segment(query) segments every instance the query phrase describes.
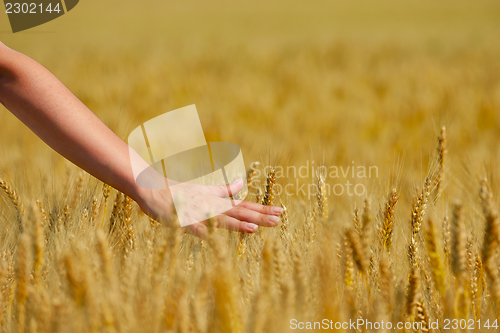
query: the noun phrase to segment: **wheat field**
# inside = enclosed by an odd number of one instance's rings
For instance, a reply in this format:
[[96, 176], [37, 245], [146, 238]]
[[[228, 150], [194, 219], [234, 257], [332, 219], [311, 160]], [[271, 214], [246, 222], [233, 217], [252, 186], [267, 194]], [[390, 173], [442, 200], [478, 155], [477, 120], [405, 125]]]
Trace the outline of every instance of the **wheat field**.
[[[251, 236], [217, 229], [209, 219], [210, 238], [202, 240], [151, 221], [131, 199], [83, 172], [52, 151], [1, 106], [0, 111], [0, 332], [287, 332], [300, 328], [345, 332], [497, 332], [500, 318], [499, 193], [500, 172], [500, 6], [496, 1], [324, 2], [277, 1], [271, 2], [188, 1], [180, 3], [158, 0], [147, 2], [87, 0], [61, 18], [27, 32], [11, 35], [6, 21], [0, 22], [0, 41], [42, 63], [124, 140], [133, 128], [162, 113], [194, 103], [197, 107], [207, 140], [238, 143], [248, 168], [248, 200], [286, 207], [279, 226], [261, 229]], [[347, 193], [346, 181], [364, 190], [361, 195]], [[364, 167], [375, 172], [364, 177], [350, 171]], [[359, 319], [361, 326], [342, 325]], [[393, 327], [373, 327], [383, 321]], [[301, 177], [300, 168], [311, 171]]]

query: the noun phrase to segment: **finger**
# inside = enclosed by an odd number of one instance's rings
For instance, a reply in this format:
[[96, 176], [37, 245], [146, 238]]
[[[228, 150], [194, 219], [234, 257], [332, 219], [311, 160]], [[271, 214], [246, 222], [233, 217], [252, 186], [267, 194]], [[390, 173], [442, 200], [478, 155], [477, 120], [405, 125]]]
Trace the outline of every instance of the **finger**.
[[283, 208], [274, 206], [266, 206], [256, 203], [248, 201], [240, 201], [238, 205], [251, 210], [258, 212], [262, 214], [272, 215], [276, 215], [278, 216], [282, 214], [283, 210]]
[[208, 193], [216, 196], [223, 197], [227, 197], [235, 195], [237, 193], [242, 189], [244, 184], [243, 179], [239, 179], [230, 184], [219, 185], [213, 186], [207, 186]]
[[252, 223], [248, 223], [240, 221], [232, 217], [228, 216], [224, 214], [220, 214], [222, 215], [218, 215], [217, 219], [219, 228], [223, 228], [227, 229], [231, 231], [236, 231], [246, 233], [253, 233], [257, 231], [258, 229], [258, 225]]
[[183, 228], [185, 232], [195, 236], [204, 240], [208, 239], [208, 230], [206, 226], [202, 223], [194, 223]]
[[251, 210], [241, 206], [236, 206], [235, 208], [228, 210], [225, 214], [238, 220], [257, 224], [262, 226], [271, 227], [278, 225], [279, 221], [279, 217], [274, 215], [270, 215], [262, 214], [253, 210]]

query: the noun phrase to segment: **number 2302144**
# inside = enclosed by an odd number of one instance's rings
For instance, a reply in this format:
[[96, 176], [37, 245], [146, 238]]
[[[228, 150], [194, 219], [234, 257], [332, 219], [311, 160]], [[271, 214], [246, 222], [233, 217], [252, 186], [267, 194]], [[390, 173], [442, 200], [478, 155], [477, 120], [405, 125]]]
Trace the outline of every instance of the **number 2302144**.
[[6, 13], [9, 14], [20, 14], [18, 13], [29, 14], [50, 13], [54, 12], [58, 13], [62, 10], [59, 3], [54, 4], [50, 3], [45, 7], [41, 2], [40, 4], [34, 3], [29, 3], [26, 2], [22, 3], [5, 3], [6, 9]]
[[495, 320], [490, 323], [490, 320], [483, 321], [479, 320], [474, 321], [473, 319], [466, 320], [464, 319], [459, 320], [457, 319], [445, 319], [443, 325], [443, 330], [448, 330], [450, 329], [455, 330], [459, 328], [463, 330], [472, 330], [476, 328], [483, 329], [493, 329], [497, 330], [498, 328], [497, 320]]

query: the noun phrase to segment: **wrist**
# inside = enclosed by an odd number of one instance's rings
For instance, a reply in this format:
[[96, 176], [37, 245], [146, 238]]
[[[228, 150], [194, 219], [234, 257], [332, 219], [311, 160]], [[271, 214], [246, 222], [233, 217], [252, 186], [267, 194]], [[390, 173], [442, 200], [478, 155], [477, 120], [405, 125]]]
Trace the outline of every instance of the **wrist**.
[[165, 189], [151, 189], [137, 188], [135, 191], [135, 197], [132, 197], [137, 203], [143, 212], [150, 217], [159, 222], [169, 224], [171, 217], [174, 212], [174, 207], [172, 198], [168, 187]]
[[135, 186], [131, 191], [129, 196], [142, 208], [148, 201], [150, 201], [149, 197], [151, 194], [151, 190], [146, 189]]

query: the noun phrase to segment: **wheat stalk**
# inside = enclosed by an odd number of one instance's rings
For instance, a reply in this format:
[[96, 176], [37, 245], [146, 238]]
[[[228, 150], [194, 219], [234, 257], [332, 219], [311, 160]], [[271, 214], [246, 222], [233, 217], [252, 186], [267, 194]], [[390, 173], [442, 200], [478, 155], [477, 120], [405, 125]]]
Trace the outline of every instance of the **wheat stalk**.
[[110, 194], [111, 188], [112, 187], [106, 184], [103, 184], [102, 190], [103, 194], [103, 201], [104, 211], [103, 216], [102, 227], [104, 227], [105, 217], [106, 219], [107, 207], [107, 200]]
[[482, 259], [483, 265], [487, 266], [492, 254], [493, 249], [496, 247], [499, 241], [499, 235], [498, 214], [493, 202], [492, 196], [488, 186], [486, 180], [482, 180], [481, 185], [480, 196], [483, 212], [486, 222], [484, 238], [482, 252]]
[[247, 188], [250, 194], [250, 189], [254, 189], [254, 194], [258, 203], [260, 203], [261, 199], [259, 196], [262, 192], [259, 186], [259, 182], [258, 175], [257, 171], [260, 165], [260, 162], [254, 162], [251, 164], [251, 168], [247, 171], [247, 179], [246, 177], [247, 184]]
[[451, 238], [450, 224], [447, 215], [445, 215], [443, 219], [443, 243], [445, 259], [449, 261], [450, 256]]
[[344, 260], [345, 267], [344, 282], [348, 290], [353, 288], [354, 286], [354, 264], [352, 250], [346, 235], [344, 237], [343, 245], [345, 257], [345, 262]]
[[29, 279], [28, 277], [30, 269], [28, 265], [29, 257], [30, 237], [24, 232], [20, 239], [17, 250], [17, 260], [16, 281], [18, 282], [17, 287], [17, 295], [18, 315], [17, 320], [19, 327], [19, 332], [25, 332], [26, 310], [26, 301], [28, 297], [28, 287]]
[[328, 200], [327, 195], [326, 184], [324, 178], [321, 176], [318, 177], [317, 186], [317, 195], [316, 193], [317, 199], [317, 216], [319, 217], [320, 221], [326, 221], [328, 218]]
[[240, 259], [245, 255], [247, 247], [248, 234], [244, 233], [239, 233], [237, 251], [238, 259]]
[[429, 316], [426, 308], [421, 300], [417, 300], [415, 303], [416, 313], [416, 318], [421, 324], [421, 329], [420, 327], [421, 332], [425, 333], [429, 332]]
[[361, 219], [360, 212], [358, 208], [355, 208], [353, 214], [353, 223], [354, 229], [360, 238], [363, 237], [362, 232], [362, 224]]
[[458, 280], [462, 280], [466, 265], [466, 236], [462, 216], [462, 205], [459, 203], [455, 203], [452, 210], [451, 231], [452, 238], [451, 251], [451, 257], [452, 271], [455, 276]]
[[383, 218], [382, 227], [380, 228], [382, 237], [382, 241], [383, 249], [389, 252], [392, 246], [392, 242], [393, 230], [394, 219], [395, 207], [399, 199], [399, 196], [396, 188], [394, 188], [389, 195], [389, 197], [385, 207]]
[[367, 263], [362, 244], [357, 234], [353, 229], [349, 229], [346, 233], [346, 237], [349, 245], [352, 251], [353, 259], [359, 271], [363, 274], [367, 274]]
[[109, 232], [110, 234], [114, 232], [118, 227], [119, 222], [121, 222], [123, 218], [123, 208], [125, 196], [122, 192], [117, 192], [113, 206], [113, 209], [110, 217], [109, 224]]
[[39, 207], [42, 205], [38, 202], [31, 205], [31, 210], [34, 229], [35, 251], [34, 273], [34, 277], [37, 284], [37, 290], [39, 294], [41, 291], [41, 282], [42, 267], [44, 263], [45, 249], [45, 235], [40, 210], [44, 213], [44, 209]]
[[427, 250], [429, 255], [429, 259], [432, 270], [432, 274], [436, 287], [436, 288], [441, 296], [444, 296], [445, 292], [445, 274], [444, 267], [443, 263], [441, 259], [441, 254], [439, 251], [437, 243], [437, 236], [433, 220], [429, 218], [428, 222], [428, 226], [426, 234], [426, 240]]
[[415, 244], [411, 243], [409, 247], [410, 259], [410, 271], [406, 302], [406, 315], [408, 320], [412, 321], [414, 317], [414, 312], [419, 296], [419, 288], [420, 284], [419, 275], [419, 266], [417, 260], [417, 249]]
[[381, 256], [379, 263], [380, 287], [380, 291], [382, 299], [386, 306], [387, 315], [392, 311], [393, 307], [392, 300], [392, 287], [393, 289], [392, 282], [393, 284], [392, 276], [388, 254], [382, 251]]
[[112, 268], [112, 254], [105, 233], [101, 229], [97, 229], [96, 233], [97, 243], [97, 251], [100, 256], [101, 262], [102, 271], [103, 275], [108, 283], [111, 283], [113, 277]]
[[84, 179], [85, 173], [82, 169], [79, 173], [79, 175], [76, 183], [76, 187], [73, 193], [73, 195], [69, 205], [69, 207], [74, 208], [77, 202], [79, 202], [81, 198], [84, 186], [85, 178]]
[[441, 129], [441, 133], [438, 137], [438, 145], [437, 149], [438, 157], [438, 170], [436, 174], [435, 183], [435, 190], [436, 196], [442, 195], [443, 190], [443, 186], [445, 179], [445, 160], [447, 152], [446, 147], [446, 128], [444, 125]]
[[264, 196], [262, 204], [267, 206], [271, 206], [274, 205], [275, 195], [274, 186], [276, 181], [275, 178], [275, 172], [274, 168], [271, 168], [268, 174], [266, 181], [266, 187]]
[[361, 217], [361, 222], [362, 226], [361, 237], [362, 245], [365, 252], [366, 253], [367, 253], [369, 249], [369, 245], [371, 242], [371, 225], [372, 221], [371, 206], [371, 200], [367, 197], [364, 202], [363, 211]]
[[281, 223], [279, 227], [280, 233], [280, 237], [288, 253], [289, 247], [290, 238], [289, 231], [289, 224], [290, 224], [288, 215], [288, 211], [285, 205], [283, 203], [281, 206], [283, 210], [281, 216]]
[[25, 211], [24, 206], [20, 198], [16, 192], [8, 182], [4, 179], [0, 177], [0, 188], [3, 190], [14, 206], [15, 210], [16, 209], [19, 226], [20, 231], [22, 232], [23, 230], [22, 222], [24, 217]]

